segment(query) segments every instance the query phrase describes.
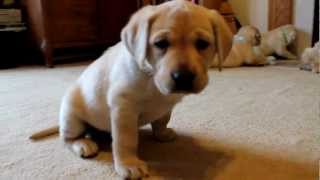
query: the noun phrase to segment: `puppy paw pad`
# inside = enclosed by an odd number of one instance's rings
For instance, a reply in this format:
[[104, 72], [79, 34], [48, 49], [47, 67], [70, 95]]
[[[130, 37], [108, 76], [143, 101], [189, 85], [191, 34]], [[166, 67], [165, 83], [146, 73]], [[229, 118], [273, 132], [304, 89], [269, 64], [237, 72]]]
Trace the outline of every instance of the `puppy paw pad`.
[[148, 172], [147, 165], [146, 167], [145, 163], [139, 160], [139, 162], [137, 163], [124, 163], [115, 165], [115, 168], [118, 174], [122, 177], [126, 179], [138, 179], [142, 178], [149, 177]]
[[98, 152], [98, 147], [96, 143], [90, 139], [80, 139], [73, 142], [72, 147], [73, 152], [74, 152], [79, 156], [85, 158], [91, 157], [97, 154]]

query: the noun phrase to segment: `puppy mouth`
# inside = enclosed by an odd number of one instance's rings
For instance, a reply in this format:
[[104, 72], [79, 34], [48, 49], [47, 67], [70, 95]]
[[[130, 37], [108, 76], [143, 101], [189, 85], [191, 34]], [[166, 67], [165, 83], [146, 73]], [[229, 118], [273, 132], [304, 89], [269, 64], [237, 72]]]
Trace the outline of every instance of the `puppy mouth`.
[[194, 88], [194, 86], [189, 84], [185, 84], [181, 85], [178, 86], [171, 82], [170, 85], [166, 85], [161, 83], [157, 83], [156, 81], [156, 85], [161, 94], [165, 95], [174, 94], [193, 94], [197, 93], [201, 91], [201, 89]]
[[171, 93], [176, 94], [197, 94], [201, 92], [205, 89], [206, 85], [206, 84], [202, 86], [198, 86], [194, 85], [192, 87], [188, 86], [187, 85], [186, 89], [177, 89], [173, 88], [173, 91], [172, 89]]
[[[169, 76], [167, 73], [166, 78], [154, 78], [156, 86], [160, 92], [164, 95], [175, 94], [196, 94], [200, 92], [206, 87], [207, 83], [207, 76], [205, 77], [199, 74], [198, 74], [186, 69], [180, 69], [172, 71], [171, 72]], [[160, 77], [162, 76], [157, 76]]]
[[193, 91], [179, 90], [174, 90], [170, 92], [173, 94], [192, 94], [196, 93], [196, 92], [192, 90]]
[[194, 81], [192, 82], [182, 84], [172, 83], [175, 84], [171, 87], [169, 92], [173, 94], [195, 94], [199, 93], [205, 88], [206, 84], [202, 86], [203, 85], [199, 86], [201, 85], [195, 85], [198, 84]]
[[184, 83], [176, 82], [172, 89], [172, 92], [179, 93], [190, 93], [194, 91], [194, 87], [193, 82], [186, 82]]

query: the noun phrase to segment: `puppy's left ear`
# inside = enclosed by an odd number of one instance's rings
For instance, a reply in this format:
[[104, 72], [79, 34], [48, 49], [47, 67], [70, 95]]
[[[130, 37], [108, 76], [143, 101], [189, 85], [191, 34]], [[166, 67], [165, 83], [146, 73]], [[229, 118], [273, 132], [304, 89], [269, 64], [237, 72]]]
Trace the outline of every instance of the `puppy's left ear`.
[[132, 56], [136, 61], [139, 67], [142, 71], [150, 73], [153, 69], [147, 59], [148, 42], [149, 36], [150, 25], [152, 20], [155, 15], [155, 6], [146, 6], [134, 14], [130, 19], [128, 23], [123, 29], [121, 33], [121, 39], [125, 46]]
[[216, 50], [218, 51], [219, 63], [219, 70], [223, 69], [222, 68], [222, 64], [225, 59], [228, 55], [231, 49], [232, 45], [233, 34], [229, 26], [222, 15], [218, 12], [215, 10], [210, 10], [209, 13], [209, 15], [211, 19], [213, 25], [213, 29], [215, 34], [215, 38]]

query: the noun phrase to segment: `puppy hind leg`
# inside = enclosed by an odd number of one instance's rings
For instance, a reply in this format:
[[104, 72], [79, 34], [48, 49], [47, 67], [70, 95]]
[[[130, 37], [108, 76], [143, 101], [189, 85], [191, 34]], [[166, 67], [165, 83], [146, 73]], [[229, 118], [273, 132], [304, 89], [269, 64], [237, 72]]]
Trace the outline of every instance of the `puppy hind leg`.
[[80, 139], [68, 140], [64, 140], [64, 142], [70, 150], [78, 156], [84, 158], [88, 158], [96, 156], [98, 154], [99, 150], [97, 143], [95, 142], [90, 138], [78, 138]]
[[279, 55], [284, 57], [288, 59], [297, 59], [297, 56], [296, 56], [290, 52], [286, 49], [284, 48], [282, 48], [276, 51], [278, 52], [275, 52]]
[[153, 135], [155, 139], [161, 142], [167, 142], [172, 141], [176, 138], [176, 134], [171, 128], [167, 128], [167, 125], [170, 119], [171, 113], [170, 111], [168, 114], [167, 114], [163, 117], [158, 120], [155, 121], [151, 123], [153, 132]]
[[93, 140], [88, 137], [84, 137], [85, 133], [85, 123], [80, 119], [73, 115], [70, 114], [66, 116], [63, 116], [63, 119], [60, 119], [60, 136], [67, 147], [78, 156], [83, 158], [87, 158], [95, 156], [98, 152], [98, 146]]

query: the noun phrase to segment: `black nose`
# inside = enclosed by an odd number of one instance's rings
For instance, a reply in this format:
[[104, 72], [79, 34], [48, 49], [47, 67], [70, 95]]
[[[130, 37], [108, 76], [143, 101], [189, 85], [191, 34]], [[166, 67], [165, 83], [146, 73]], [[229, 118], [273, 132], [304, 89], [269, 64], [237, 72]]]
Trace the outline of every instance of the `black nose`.
[[195, 74], [192, 72], [188, 70], [179, 70], [172, 73], [171, 74], [172, 80], [174, 81], [175, 85], [175, 86], [174, 90], [179, 91], [191, 91], [193, 88], [193, 81], [195, 78]]

